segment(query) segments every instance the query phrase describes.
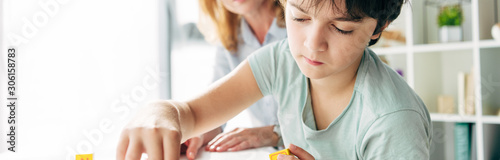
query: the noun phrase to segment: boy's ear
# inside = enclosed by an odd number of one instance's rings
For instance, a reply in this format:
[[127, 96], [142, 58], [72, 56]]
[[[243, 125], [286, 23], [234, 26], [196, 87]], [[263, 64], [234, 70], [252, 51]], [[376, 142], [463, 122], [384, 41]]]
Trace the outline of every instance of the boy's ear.
[[384, 26], [383, 25], [379, 33], [372, 35], [371, 39], [374, 40], [379, 38], [381, 34], [389, 24], [390, 23], [388, 20]]

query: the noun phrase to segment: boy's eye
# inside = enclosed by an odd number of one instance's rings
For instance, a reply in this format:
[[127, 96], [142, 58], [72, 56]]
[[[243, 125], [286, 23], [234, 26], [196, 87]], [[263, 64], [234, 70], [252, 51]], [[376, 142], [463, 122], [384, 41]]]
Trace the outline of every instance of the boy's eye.
[[[335, 30], [336, 31], [342, 34], [347, 35], [353, 32], [353, 30], [349, 31], [346, 31], [339, 28], [332, 24], [332, 26]], [[301, 18], [292, 18], [293, 21], [302, 22], [304, 22], [308, 20], [309, 19]]]
[[346, 34], [345, 35], [349, 34], [353, 32], [352, 30], [350, 31], [346, 31], [339, 28], [333, 25], [332, 25], [335, 29], [337, 31], [342, 34]]
[[308, 19], [300, 18], [293, 18], [293, 20], [299, 22], [303, 22], [307, 20]]

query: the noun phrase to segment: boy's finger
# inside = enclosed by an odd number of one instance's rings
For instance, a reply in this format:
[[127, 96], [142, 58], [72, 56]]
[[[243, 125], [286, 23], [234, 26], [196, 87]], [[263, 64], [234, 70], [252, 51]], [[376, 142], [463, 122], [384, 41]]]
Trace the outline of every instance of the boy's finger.
[[163, 156], [165, 160], [178, 160], [180, 156], [180, 146], [181, 136], [180, 134], [173, 131], [167, 131], [164, 133], [163, 140], [163, 152], [164, 156]]
[[186, 151], [186, 155], [188, 158], [189, 159], [195, 159], [196, 156], [199, 149], [202, 145], [202, 142], [200, 138], [195, 137], [195, 138], [190, 139], [190, 143]]
[[143, 151], [144, 150], [141, 142], [136, 140], [132, 140], [131, 143], [129, 143], [127, 150], [127, 152], [125, 156], [125, 160], [139, 160], [141, 158]]
[[145, 137], [144, 142], [145, 142], [144, 147], [148, 156], [148, 160], [163, 160], [163, 149], [162, 140], [160, 137], [150, 136], [146, 138]]
[[294, 154], [296, 156], [301, 160], [314, 160], [314, 157], [306, 151], [299, 147], [292, 144], [290, 144], [289, 148], [290, 152]]
[[120, 160], [124, 160], [125, 158], [125, 154], [127, 153], [127, 149], [129, 144], [129, 139], [128, 135], [127, 135], [124, 133], [122, 133], [119, 140], [119, 143], [117, 147], [116, 157], [118, 157], [115, 159]]
[[277, 160], [296, 160], [298, 159], [294, 156], [290, 155], [286, 155], [280, 154], [279, 156], [278, 154]]

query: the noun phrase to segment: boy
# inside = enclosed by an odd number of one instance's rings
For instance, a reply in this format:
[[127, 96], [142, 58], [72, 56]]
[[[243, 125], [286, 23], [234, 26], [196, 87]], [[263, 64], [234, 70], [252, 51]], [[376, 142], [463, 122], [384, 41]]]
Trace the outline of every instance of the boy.
[[143, 151], [149, 154], [150, 159], [178, 159], [180, 142], [218, 126], [265, 95], [274, 95], [279, 103], [278, 116], [284, 142], [297, 157], [282, 155], [277, 159], [428, 159], [432, 132], [430, 117], [424, 104], [416, 94], [399, 75], [381, 62], [375, 54], [366, 47], [375, 43], [385, 27], [399, 15], [403, 0], [290, 0], [281, 2], [285, 7], [288, 39], [265, 47], [257, 51], [230, 74], [212, 86], [209, 91], [188, 102], [164, 101], [153, 103], [143, 110], [123, 131], [117, 151], [117, 159], [138, 159]]

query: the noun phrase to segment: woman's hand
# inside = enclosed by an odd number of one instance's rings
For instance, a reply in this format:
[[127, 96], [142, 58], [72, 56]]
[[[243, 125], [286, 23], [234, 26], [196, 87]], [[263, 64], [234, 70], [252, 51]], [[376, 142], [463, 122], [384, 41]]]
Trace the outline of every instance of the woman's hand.
[[296, 146], [292, 144], [290, 144], [288, 149], [289, 149], [291, 153], [295, 155], [296, 156], [288, 155], [284, 155], [282, 154], [278, 155], [277, 159], [280, 160], [314, 160], [315, 158], [310, 154], [306, 151], [301, 148]]
[[206, 150], [211, 151], [221, 152], [228, 151], [238, 151], [247, 149], [260, 147], [267, 146], [277, 146], [279, 136], [275, 133], [273, 131], [274, 126], [272, 125], [270, 126], [254, 128], [237, 128], [230, 132], [224, 133], [218, 135], [211, 141], [210, 141], [206, 147]]
[[182, 107], [187, 105], [184, 103], [169, 101], [158, 102], [152, 103], [144, 108], [123, 130], [117, 148], [117, 152], [116, 154], [117, 160], [140, 160], [142, 153], [148, 153], [148, 160], [161, 160], [165, 159], [178, 160], [180, 151], [180, 143], [182, 139], [182, 134], [179, 120], [183, 120], [190, 121], [187, 119], [183, 119], [179, 113], [186, 111], [189, 107]]

